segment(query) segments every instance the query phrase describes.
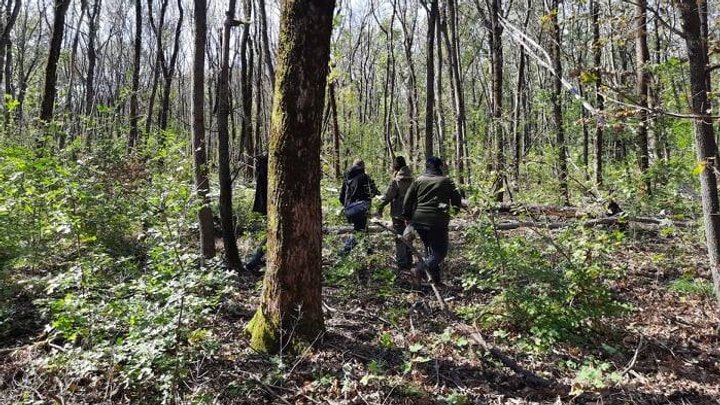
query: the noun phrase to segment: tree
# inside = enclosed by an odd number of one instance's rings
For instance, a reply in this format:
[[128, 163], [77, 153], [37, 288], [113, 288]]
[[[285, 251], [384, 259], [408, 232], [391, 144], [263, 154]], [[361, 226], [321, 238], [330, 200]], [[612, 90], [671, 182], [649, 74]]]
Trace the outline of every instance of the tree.
[[600, 10], [598, 0], [590, 0], [590, 6], [592, 23], [593, 39], [592, 45], [593, 61], [593, 71], [595, 75], [596, 105], [600, 118], [596, 125], [595, 140], [595, 182], [600, 186], [603, 182], [603, 150], [604, 146], [603, 131], [604, 121], [602, 123], [604, 111], [604, 98], [601, 92], [602, 84], [602, 69], [601, 65], [602, 55], [602, 45], [600, 37], [600, 22], [599, 24]]
[[[8, 83], [9, 83], [11, 79], [9, 75], [5, 75], [7, 57], [10, 55], [11, 48], [9, 48], [10, 36], [12, 30], [17, 20], [21, 6], [21, 0], [15, 0], [7, 3], [8, 10], [7, 11], [7, 19], [0, 30], [0, 82], [3, 82], [3, 76]], [[12, 4], [12, 8], [10, 9], [10, 4]]]
[[[95, 73], [97, 62], [97, 56], [96, 42], [98, 27], [98, 22], [102, 0], [94, 0], [91, 10], [87, 13], [88, 17], [88, 34], [87, 57], [88, 61], [87, 76], [85, 82], [85, 94], [84, 98], [85, 108], [85, 114], [90, 115], [94, 111], [95, 89]], [[87, 8], [87, 0], [82, 1], [83, 8]], [[88, 135], [87, 139], [89, 143], [92, 138]]]
[[[646, 0], [636, 0], [635, 7], [635, 38], [636, 60], [636, 94], [638, 107], [637, 111], [638, 125], [636, 142], [638, 158], [638, 164], [642, 173], [645, 175], [649, 167], [648, 132], [649, 116], [647, 111], [648, 103], [649, 79], [649, 73], [647, 64], [649, 63], [649, 52], [647, 40], [647, 9]], [[645, 183], [646, 192], [650, 192], [650, 182], [646, 176]]]
[[138, 127], [139, 121], [138, 95], [139, 89], [140, 71], [142, 47], [142, 0], [135, 0], [135, 27], [134, 48], [133, 59], [132, 86], [130, 102], [130, 131], [128, 141], [128, 150], [131, 151], [137, 146], [139, 138], [139, 131]]
[[205, 136], [204, 98], [205, 88], [205, 53], [207, 30], [207, 0], [194, 0], [195, 35], [193, 47], [192, 80], [192, 119], [194, 170], [194, 178], [198, 196], [202, 204], [198, 214], [199, 222], [201, 251], [205, 258], [215, 257], [215, 245], [212, 214], [209, 204], [209, 184], [207, 162], [207, 150]]
[[714, 134], [714, 130], [709, 113], [708, 85], [710, 73], [706, 68], [706, 62], [708, 58], [708, 49], [702, 35], [700, 14], [695, 0], [680, 0], [676, 5], [680, 13], [682, 27], [688, 55], [692, 106], [695, 117], [695, 141], [697, 158], [702, 168], [699, 175], [700, 180], [706, 241], [710, 263], [710, 268], [714, 283], [714, 290], [720, 304], [720, 200], [718, 196], [717, 174], [718, 150]]
[[231, 269], [240, 269], [242, 265], [237, 246], [237, 241], [235, 235], [235, 226], [232, 205], [232, 181], [230, 169], [229, 123], [230, 107], [230, 39], [232, 27], [239, 25], [235, 18], [236, 0], [230, 0], [224, 24], [222, 48], [222, 60], [217, 92], [218, 102], [217, 114], [218, 136], [218, 150], [219, 186], [220, 190], [219, 205], [226, 262]]
[[322, 219], [320, 193], [321, 164], [320, 160], [321, 138], [320, 134], [327, 77], [334, 4], [334, 0], [284, 0], [282, 9], [276, 76], [276, 85], [271, 125], [269, 160], [268, 209], [268, 261], [261, 303], [248, 327], [252, 336], [251, 345], [256, 351], [275, 352], [282, 349], [292, 342], [312, 342], [325, 330], [321, 301], [321, 267]]
[[434, 96], [435, 98], [434, 89], [435, 74], [434, 70], [435, 26], [437, 23], [439, 13], [437, 0], [428, 0], [429, 5], [425, 4], [428, 15], [428, 20], [426, 56], [426, 104], [424, 152], [426, 159], [433, 155], [433, 132]]
[[553, 116], [556, 134], [556, 145], [558, 149], [558, 174], [561, 197], [565, 204], [569, 203], [567, 156], [567, 147], [563, 122], [562, 99], [562, 65], [561, 61], [562, 47], [561, 29], [558, 21], [560, 8], [560, 0], [553, 0], [551, 11], [549, 9], [551, 37], [551, 48], [552, 66], [554, 71], [553, 84], [553, 90], [551, 94], [551, 98], [553, 109]]
[[65, 16], [71, 0], [55, 0], [54, 5], [54, 18], [49, 52], [46, 65], [44, 86], [41, 104], [40, 120], [47, 123], [51, 121], [53, 116], [54, 104], [57, 92], [56, 86], [57, 82], [57, 67], [60, 56], [65, 23]]

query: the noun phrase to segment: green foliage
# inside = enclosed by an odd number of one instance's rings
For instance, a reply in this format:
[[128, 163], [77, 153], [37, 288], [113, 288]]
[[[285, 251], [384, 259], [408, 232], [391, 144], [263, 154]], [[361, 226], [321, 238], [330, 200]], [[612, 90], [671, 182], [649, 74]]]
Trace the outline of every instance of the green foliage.
[[[27, 373], [40, 376], [61, 374], [81, 381], [101, 383], [111, 374], [113, 383], [131, 389], [129, 395], [156, 395], [158, 400], [167, 400], [189, 374], [192, 363], [218, 349], [213, 332], [203, 327], [229, 287], [229, 274], [216, 262], [201, 262], [193, 242], [197, 204], [190, 186], [191, 172], [186, 160], [151, 175], [146, 168], [154, 164], [127, 158], [124, 148], [109, 142], [96, 142], [96, 154], [84, 152], [81, 159], [74, 158], [80, 145], [73, 143], [64, 152], [52, 154], [19, 146], [3, 146], [0, 152], [0, 225], [5, 230], [0, 236], [0, 249], [3, 253], [1, 275], [34, 272], [33, 283], [44, 288], [44, 297], [34, 302], [47, 322], [46, 331], [51, 341], [62, 348], [32, 362]], [[0, 314], [4, 325], [12, 322], [13, 307], [3, 305]]]
[[577, 372], [573, 384], [571, 392], [572, 395], [579, 395], [586, 391], [596, 391], [604, 389], [616, 384], [622, 380], [622, 374], [616, 371], [610, 371], [614, 367], [610, 363], [598, 361], [591, 358], [584, 363]]
[[500, 289], [484, 313], [473, 307], [463, 309], [462, 314], [466, 319], [477, 319], [489, 327], [518, 330], [524, 337], [523, 342], [530, 349], [544, 349], [559, 341], [577, 338], [595, 322], [623, 312], [623, 307], [614, 297], [607, 283], [620, 275], [621, 269], [608, 266], [606, 260], [623, 239], [623, 233], [588, 229], [580, 227], [562, 232], [553, 239], [517, 237], [496, 239], [490, 227], [470, 229], [467, 238], [473, 252], [470, 258], [477, 270], [466, 275], [462, 283], [466, 289]]
[[711, 282], [707, 280], [693, 277], [689, 275], [685, 275], [669, 283], [668, 290], [673, 292], [681, 296], [687, 297], [685, 296], [704, 298], [711, 298], [713, 295], [713, 286]]

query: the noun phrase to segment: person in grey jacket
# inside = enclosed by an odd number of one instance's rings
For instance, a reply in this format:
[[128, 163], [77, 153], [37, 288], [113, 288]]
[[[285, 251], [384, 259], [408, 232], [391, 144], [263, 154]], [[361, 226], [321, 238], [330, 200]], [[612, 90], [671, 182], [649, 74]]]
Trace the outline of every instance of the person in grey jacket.
[[[381, 201], [376, 213], [377, 217], [382, 217], [384, 207], [389, 204], [393, 227], [396, 234], [402, 235], [405, 230], [406, 225], [403, 216], [403, 204], [406, 192], [414, 180], [410, 169], [406, 164], [404, 157], [398, 155], [393, 161], [393, 177], [385, 192], [381, 197]], [[406, 244], [401, 241], [396, 239], [396, 258], [398, 271], [410, 270], [413, 262], [412, 253]]]

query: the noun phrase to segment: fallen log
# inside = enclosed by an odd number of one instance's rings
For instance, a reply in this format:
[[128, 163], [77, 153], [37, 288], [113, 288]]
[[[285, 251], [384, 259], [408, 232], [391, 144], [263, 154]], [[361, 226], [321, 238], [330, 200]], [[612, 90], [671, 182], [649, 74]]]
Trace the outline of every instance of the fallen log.
[[[692, 221], [675, 221], [663, 218], [620, 216], [615, 217], [597, 218], [584, 221], [578, 224], [578, 221], [570, 221], [542, 222], [530, 220], [510, 221], [502, 221], [496, 222], [495, 226], [498, 231], [507, 231], [522, 228], [558, 229], [580, 225], [588, 227], [629, 224], [635, 223], [639, 224], [660, 226], [661, 227], [672, 227], [685, 228], [693, 226]], [[485, 222], [458, 220], [451, 220], [449, 227], [449, 231], [454, 232], [461, 231], [475, 225], [490, 224]], [[353, 226], [339, 226], [335, 227], [326, 227], [322, 230], [325, 234], [338, 235], [348, 234], [353, 232]], [[383, 228], [377, 225], [369, 225], [367, 233], [379, 233], [383, 231]], [[391, 226], [389, 222], [383, 222], [383, 226]]]

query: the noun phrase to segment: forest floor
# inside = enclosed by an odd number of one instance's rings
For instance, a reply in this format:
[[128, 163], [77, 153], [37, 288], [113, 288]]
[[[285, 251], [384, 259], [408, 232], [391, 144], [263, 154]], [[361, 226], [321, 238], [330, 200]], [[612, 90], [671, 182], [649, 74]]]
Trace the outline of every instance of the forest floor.
[[[252, 289], [256, 280], [241, 280], [241, 285], [222, 310], [216, 328], [225, 332], [222, 352], [198, 386], [210, 384], [224, 402], [245, 403], [273, 402], [306, 403], [369, 403], [392, 404], [455, 403], [558, 403], [720, 404], [720, 337], [717, 329], [719, 319], [713, 299], [707, 295], [687, 294], [668, 287], [690, 269], [703, 269], [706, 261], [702, 246], [686, 246], [680, 251], [671, 246], [676, 242], [652, 233], [638, 233], [614, 258], [628, 270], [612, 287], [618, 298], [633, 308], [628, 314], [599, 325], [580, 341], [554, 345], [550, 351], [528, 352], [491, 331], [482, 331], [488, 342], [527, 369], [549, 380], [553, 385], [542, 387], [534, 386], [487, 354], [466, 335], [467, 325], [443, 313], [429, 287], [413, 289], [409, 274], [402, 275], [389, 287], [385, 276], [370, 277], [367, 285], [355, 282], [354, 278], [325, 286], [323, 294], [328, 315], [327, 330], [318, 349], [309, 351], [285, 364], [278, 359], [255, 355], [248, 348], [248, 338], [241, 327], [249, 320], [258, 303], [258, 293]], [[461, 287], [461, 276], [466, 266], [460, 234], [452, 235], [453, 250], [446, 266], [445, 285], [441, 290], [451, 310], [483, 305], [493, 299], [493, 291], [467, 291]], [[393, 248], [386, 238], [376, 235], [372, 246], [388, 252], [387, 259], [391, 264]], [[514, 234], [532, 236], [530, 230], [515, 230]], [[662, 264], [652, 258], [669, 257]], [[584, 364], [584, 374], [578, 379], [578, 373]]]
[[[720, 322], [713, 297], [669, 287], [689, 271], [707, 279], [705, 254], [702, 245], [682, 242], [655, 232], [633, 232], [612, 259], [627, 270], [612, 285], [612, 292], [632, 309], [627, 314], [597, 324], [576, 341], [556, 343], [548, 350], [533, 350], [518, 344], [513, 335], [519, 331], [479, 330], [487, 342], [527, 370], [551, 382], [548, 386], [536, 386], [498, 361], [468, 336], [468, 323], [442, 312], [430, 287], [413, 288], [409, 273], [398, 276], [370, 268], [367, 284], [358, 282], [354, 275], [336, 276], [332, 248], [324, 252], [326, 283], [323, 290], [327, 330], [317, 347], [295, 356], [265, 356], [252, 352], [244, 328], [259, 303], [260, 279], [241, 275], [208, 327], [219, 340], [219, 352], [201, 361], [186, 382], [187, 397], [204, 398], [217, 403], [336, 403], [365, 404], [495, 403], [700, 404], [717, 404], [720, 397]], [[462, 233], [451, 234], [451, 252], [446, 265], [442, 293], [451, 311], [481, 307], [492, 300], [496, 292], [491, 289], [463, 289], [461, 279], [468, 266]], [[28, 353], [38, 352], [23, 347], [0, 351], [0, 375], [17, 375], [29, 361]], [[386, 268], [392, 268], [394, 246], [385, 233], [371, 236], [371, 246], [386, 259]], [[0, 386], [0, 403], [16, 403], [18, 387]], [[514, 236], [535, 237], [528, 228], [511, 231]], [[75, 398], [66, 403], [95, 402], [91, 397]], [[337, 246], [341, 237], [332, 237], [330, 241]]]

